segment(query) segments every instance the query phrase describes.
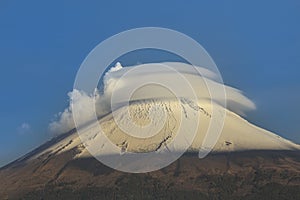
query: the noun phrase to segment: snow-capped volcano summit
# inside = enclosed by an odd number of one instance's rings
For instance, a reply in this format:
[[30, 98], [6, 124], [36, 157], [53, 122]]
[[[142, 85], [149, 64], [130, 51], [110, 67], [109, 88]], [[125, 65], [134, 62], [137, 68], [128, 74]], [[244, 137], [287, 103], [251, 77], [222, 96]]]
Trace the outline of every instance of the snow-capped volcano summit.
[[[88, 126], [85, 131], [85, 141], [81, 141], [77, 133], [75, 132], [58, 143], [44, 150], [39, 155], [46, 153], [61, 153], [75, 148], [78, 150], [78, 154], [74, 156], [74, 159], [82, 157], [87, 157], [91, 156], [84, 145], [91, 147], [98, 148], [99, 154], [104, 153], [108, 154], [113, 152], [104, 152], [101, 146], [101, 136], [100, 131], [104, 133], [115, 146], [120, 154], [125, 151], [134, 152], [146, 152], [157, 151], [165, 145], [168, 145], [174, 138], [178, 132], [180, 124], [178, 123], [181, 119], [181, 115], [189, 121], [197, 120], [195, 113], [199, 113], [199, 125], [194, 139], [191, 145], [188, 149], [189, 152], [198, 152], [202, 147], [203, 140], [206, 134], [211, 118], [211, 106], [209, 102], [199, 102], [196, 106], [183, 100], [179, 102], [173, 101], [155, 101], [145, 101], [135, 102], [129, 105], [129, 109], [132, 117], [130, 120], [126, 109], [122, 107], [115, 111], [114, 115], [110, 114], [99, 120], [101, 131], [98, 124], [94, 123]], [[213, 149], [213, 152], [227, 152], [240, 151], [263, 150], [299, 150], [300, 146], [273, 133], [258, 127], [250, 123], [238, 115], [227, 109], [223, 129], [220, 136]], [[135, 133], [133, 137], [120, 128], [128, 125], [127, 130], [134, 130], [130, 121], [133, 120], [136, 124], [143, 125], [151, 123], [148, 115], [149, 109], [153, 106], [161, 106], [167, 111], [165, 124], [154, 136], [143, 138], [149, 129], [154, 131], [160, 119], [157, 115], [157, 122], [152, 122], [152, 124], [145, 132]], [[191, 131], [188, 122], [180, 131], [186, 132]], [[122, 123], [122, 125], [117, 124], [116, 121]], [[139, 133], [141, 137], [136, 137]], [[36, 154], [35, 158], [39, 157]]]

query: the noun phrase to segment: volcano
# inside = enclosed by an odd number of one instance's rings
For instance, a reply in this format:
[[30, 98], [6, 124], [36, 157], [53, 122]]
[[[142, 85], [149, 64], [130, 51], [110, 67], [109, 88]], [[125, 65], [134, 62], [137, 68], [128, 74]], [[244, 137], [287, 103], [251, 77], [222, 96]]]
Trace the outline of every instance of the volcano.
[[[136, 152], [157, 151], [170, 140], [174, 137], [174, 130], [178, 129], [178, 114], [182, 114], [185, 119], [193, 120], [194, 112], [199, 112], [201, 122], [195, 138], [189, 149], [182, 157], [163, 169], [151, 172], [136, 174], [121, 172], [106, 166], [94, 158], [85, 147], [85, 145], [97, 145], [97, 131], [90, 131], [96, 129], [94, 125], [90, 125], [85, 131], [93, 133], [85, 142], [81, 140], [75, 129], [54, 138], [23, 157], [1, 168], [0, 173], [0, 196], [4, 199], [127, 199], [261, 199], [300, 199], [300, 149], [298, 145], [275, 134], [260, 128], [248, 122], [233, 112], [227, 110], [223, 131], [212, 151], [208, 156], [202, 159], [198, 158], [199, 145], [203, 139], [204, 132], [208, 126], [211, 114], [211, 109], [208, 104], [202, 103], [193, 104], [183, 100], [177, 103], [169, 101], [141, 101], [130, 104], [129, 109], [136, 123], [143, 124], [147, 122], [147, 112], [151, 106], [159, 105], [167, 110], [167, 125], [158, 134], [147, 139], [136, 138], [128, 135], [119, 128], [111, 114], [100, 119], [98, 123], [112, 142], [119, 148], [120, 152], [129, 151]], [[124, 117], [125, 108], [119, 108], [115, 113], [115, 118], [119, 117], [124, 124], [128, 123]], [[188, 132], [188, 127], [183, 130]], [[101, 150], [101, 145], [96, 147]]]
[[[49, 126], [59, 134], [51, 140], [13, 162], [0, 169], [0, 199], [257, 199], [300, 199], [300, 146], [271, 132], [252, 124], [242, 117], [243, 109], [252, 109], [256, 106], [238, 90], [215, 81], [215, 74], [208, 70], [200, 68], [195, 71], [195, 67], [182, 63], [164, 63], [180, 72], [180, 76], [172, 71], [161, 71], [161, 65], [157, 68], [152, 64], [144, 64], [140, 70], [129, 73], [133, 67], [123, 67], [118, 63], [115, 68], [108, 71], [104, 77], [104, 91], [94, 96], [75, 90], [69, 94], [72, 105], [63, 112], [59, 121], [53, 123]], [[148, 159], [134, 160], [125, 165], [122, 161], [125, 155], [132, 153], [139, 155], [149, 153], [163, 156], [162, 152], [178, 152], [182, 153], [171, 162], [158, 168], [153, 168], [158, 161], [167, 161], [168, 157], [161, 157], [157, 160]], [[132, 93], [128, 92], [130, 88], [153, 80], [167, 84], [179, 91], [176, 96], [165, 88], [154, 84], [140, 87]], [[211, 91], [221, 92], [226, 90], [226, 99], [228, 107], [224, 107], [220, 94], [208, 99]], [[113, 160], [114, 166], [100, 161], [103, 157]], [[211, 128], [220, 127], [219, 135], [211, 135]], [[181, 76], [189, 87], [185, 88], [178, 82]], [[131, 97], [129, 103], [124, 105], [125, 96], [130, 93]], [[193, 98], [186, 90], [193, 89], [197, 98]], [[144, 167], [132, 172], [132, 166], [141, 165]], [[96, 113], [90, 108], [96, 108], [97, 120], [89, 120]], [[210, 153], [206, 156], [200, 157], [205, 149]], [[111, 102], [117, 103], [115, 107], [106, 106]], [[73, 116], [78, 116], [76, 129]], [[115, 102], [113, 100], [113, 93], [118, 94]], [[197, 73], [201, 71], [202, 77]]]

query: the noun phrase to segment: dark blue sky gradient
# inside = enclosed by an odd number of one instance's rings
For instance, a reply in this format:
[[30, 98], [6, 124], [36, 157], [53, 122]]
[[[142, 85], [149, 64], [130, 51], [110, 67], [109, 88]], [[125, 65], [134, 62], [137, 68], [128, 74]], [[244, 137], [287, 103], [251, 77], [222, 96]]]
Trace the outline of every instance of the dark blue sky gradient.
[[[300, 143], [300, 104], [300, 25], [300, 1], [214, 1], [186, 1], [108, 1], [104, 3], [100, 1], [24, 1], [2, 0], [0, 4], [0, 87], [1, 91], [0, 106], [1, 137], [0, 154], [0, 166], [29, 151], [51, 137], [46, 129], [56, 113], [60, 112], [68, 105], [67, 98], [67, 92], [71, 90], [76, 72], [84, 58], [98, 43], [115, 34], [128, 29], [147, 26], [156, 26], [170, 28], [184, 33], [198, 41], [210, 54], [218, 66], [225, 83], [236, 87], [244, 91], [257, 105], [257, 110], [249, 113], [247, 119], [256, 124]], [[31, 126], [30, 130], [20, 131], [21, 123], [27, 123]], [[144, 60], [128, 60], [128, 64]]]

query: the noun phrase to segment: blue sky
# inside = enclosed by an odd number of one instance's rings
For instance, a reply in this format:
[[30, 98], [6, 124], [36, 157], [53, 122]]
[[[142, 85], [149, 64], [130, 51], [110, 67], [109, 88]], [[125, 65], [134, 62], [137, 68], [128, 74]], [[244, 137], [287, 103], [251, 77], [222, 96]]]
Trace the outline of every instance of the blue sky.
[[[84, 58], [98, 43], [115, 34], [128, 29], [147, 26], [155, 26], [169, 28], [182, 32], [198, 41], [210, 54], [218, 66], [225, 83], [236, 87], [244, 91], [257, 105], [258, 110], [248, 113], [247, 120], [295, 141], [300, 143], [300, 104], [300, 52], [300, 5], [299, 1], [220, 1], [216, 2], [206, 1], [189, 1], [189, 3], [181, 1], [109, 1], [105, 3], [98, 1], [24, 1], [2, 0], [0, 4], [0, 87], [1, 91], [0, 106], [0, 120], [1, 124], [0, 137], [0, 166], [15, 159], [42, 143], [51, 137], [47, 130], [48, 125], [56, 113], [60, 112], [68, 105], [67, 98], [67, 92], [71, 90], [76, 72]], [[136, 63], [137, 60], [127, 60], [127, 64]]]

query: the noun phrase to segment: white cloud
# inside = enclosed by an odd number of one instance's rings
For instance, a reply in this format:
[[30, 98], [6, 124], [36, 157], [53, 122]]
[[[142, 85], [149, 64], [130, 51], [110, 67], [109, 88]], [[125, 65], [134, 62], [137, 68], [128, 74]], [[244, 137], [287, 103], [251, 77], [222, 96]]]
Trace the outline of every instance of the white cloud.
[[[78, 113], [79, 118], [78, 125], [82, 125], [90, 121], [94, 114], [93, 112], [95, 107], [97, 116], [101, 116], [111, 111], [111, 97], [113, 92], [118, 95], [118, 100], [120, 104], [126, 101], [126, 97], [130, 88], [137, 85], [141, 85], [141, 83], [154, 80], [158, 82], [167, 82], [177, 88], [181, 89], [181, 97], [190, 98], [189, 94], [185, 87], [178, 85], [178, 71], [187, 80], [195, 92], [198, 99], [204, 99], [206, 100], [211, 98], [210, 92], [207, 88], [208, 85], [215, 94], [212, 100], [217, 103], [222, 101], [222, 95], [217, 94], [222, 94], [223, 86], [221, 83], [217, 82], [217, 75], [214, 73], [204, 68], [197, 67], [197, 70], [191, 65], [183, 63], [161, 63], [170, 66], [177, 71], [177, 72], [163, 70], [163, 68], [155, 67], [151, 63], [142, 65], [141, 69], [136, 71], [131, 70], [138, 66], [126, 67], [122, 67], [120, 63], [118, 63], [106, 73], [103, 80], [104, 90], [100, 95], [99, 91], [95, 89], [95, 94], [87, 94], [82, 91], [74, 90], [68, 93], [70, 104], [63, 112], [58, 114], [58, 120], [51, 123], [49, 126], [50, 131], [55, 134], [65, 133], [75, 127], [73, 117], [72, 104], [79, 108]], [[248, 110], [255, 109], [255, 104], [238, 90], [229, 86], [225, 86], [228, 108], [237, 114], [244, 115], [244, 112]], [[139, 100], [155, 98], [170, 98], [167, 93], [163, 93], [156, 87], [148, 87], [146, 90], [139, 93], [132, 97], [132, 100]]]

